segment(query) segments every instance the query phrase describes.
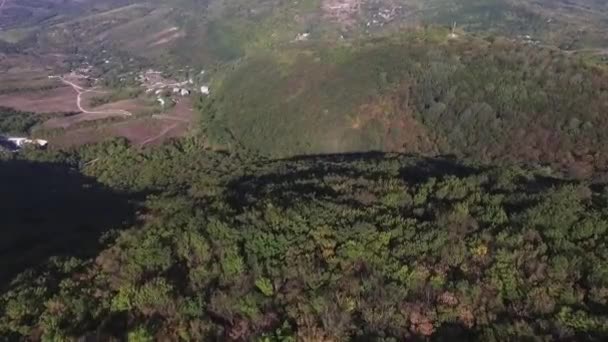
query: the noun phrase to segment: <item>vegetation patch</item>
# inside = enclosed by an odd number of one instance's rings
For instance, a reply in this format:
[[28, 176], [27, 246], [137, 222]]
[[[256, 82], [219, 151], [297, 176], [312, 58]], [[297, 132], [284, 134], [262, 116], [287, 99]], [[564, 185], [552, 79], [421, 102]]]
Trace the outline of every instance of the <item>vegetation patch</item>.
[[551, 165], [554, 169], [580, 176], [607, 169], [603, 129], [607, 126], [605, 115], [608, 96], [608, 73], [585, 61], [551, 49], [529, 46], [502, 39], [483, 40], [474, 38], [448, 40], [447, 30], [432, 29], [328, 48], [320, 44], [304, 44], [277, 52], [254, 55], [230, 68], [216, 85], [212, 99], [202, 104], [203, 122], [210, 136], [219, 142], [234, 138], [248, 148], [274, 156], [374, 150], [426, 153], [454, 154], [487, 161], [515, 161]]
[[[524, 339], [601, 340], [607, 337], [606, 291], [608, 279], [604, 270], [608, 197], [603, 185], [593, 186], [551, 178], [520, 168], [500, 168], [458, 163], [450, 159], [416, 158], [395, 154], [369, 153], [297, 158], [275, 161], [202, 151], [198, 140], [189, 139], [150, 150], [136, 150], [119, 141], [89, 146], [68, 154], [28, 151], [17, 160], [3, 162], [2, 172], [18, 167], [43, 171], [41, 160], [79, 168], [84, 175], [95, 178], [99, 184], [88, 189], [105, 189], [98, 197], [105, 200], [120, 192], [142, 207], [140, 223], [131, 223], [133, 228], [105, 235], [106, 246], [97, 249], [93, 258], [58, 257], [14, 279], [0, 297], [0, 334], [17, 340], [36, 332], [43, 339], [72, 339], [92, 334], [107, 339], [127, 336], [161, 340], [281, 340], [416, 339], [519, 340]], [[64, 229], [72, 223], [44, 219], [48, 213], [35, 223], [40, 229], [51, 226]], [[151, 193], [145, 200], [132, 194]], [[19, 213], [7, 210], [5, 219]]]
[[28, 135], [33, 127], [45, 121], [48, 117], [34, 113], [17, 111], [10, 108], [0, 107], [0, 134]]

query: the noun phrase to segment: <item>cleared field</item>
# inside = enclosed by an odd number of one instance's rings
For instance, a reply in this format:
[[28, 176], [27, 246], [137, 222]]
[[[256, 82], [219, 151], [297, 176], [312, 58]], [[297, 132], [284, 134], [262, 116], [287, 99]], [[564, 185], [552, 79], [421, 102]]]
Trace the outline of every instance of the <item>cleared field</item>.
[[[148, 104], [144, 103], [144, 101], [140, 99], [126, 99], [106, 104], [99, 106], [91, 106], [90, 104], [86, 104], [87, 108], [97, 111], [105, 111], [109, 112], [115, 110], [122, 110], [130, 112], [136, 113], [145, 109], [150, 106]], [[87, 101], [86, 97], [84, 100]]]
[[189, 131], [189, 124], [170, 120], [151, 118], [141, 118], [107, 125], [98, 128], [94, 127], [90, 127], [66, 131], [65, 134], [50, 139], [51, 146], [55, 148], [61, 148], [99, 142], [116, 137], [123, 137], [129, 140], [132, 144], [141, 146], [159, 144], [168, 139], [174, 137], [184, 136]]
[[[186, 99], [181, 101], [167, 113], [141, 118], [127, 119], [123, 121], [106, 124], [99, 127], [86, 127], [66, 130], [64, 134], [49, 138], [51, 146], [58, 148], [75, 146], [103, 141], [116, 137], [123, 137], [129, 140], [134, 145], [143, 146], [160, 144], [169, 139], [186, 135], [192, 128], [195, 116], [190, 99]], [[87, 115], [94, 120], [104, 119], [88, 114], [81, 114], [71, 117], [51, 119], [45, 124], [47, 128], [64, 128], [87, 119]], [[60, 125], [70, 123], [65, 127]]]
[[[140, 100], [134, 99], [130, 100], [125, 100], [119, 101], [94, 108], [95, 113], [83, 113], [71, 116], [51, 118], [42, 125], [46, 129], [54, 129], [61, 128], [66, 129], [83, 122], [88, 122], [101, 120], [116, 117], [122, 118], [126, 117], [117, 110], [123, 110], [137, 112], [148, 108]], [[71, 101], [74, 102], [73, 95]], [[76, 109], [77, 113], [80, 110]]]
[[[54, 89], [63, 85], [55, 80], [49, 79], [48, 75], [55, 70], [60, 70], [65, 68], [65, 60], [66, 56], [61, 54], [47, 54], [43, 55], [25, 54], [4, 54], [0, 53], [0, 95], [24, 93]], [[47, 94], [42, 94], [44, 98]], [[36, 94], [37, 97], [42, 95]]]
[[79, 112], [78, 108], [76, 105], [74, 91], [69, 87], [64, 86], [48, 90], [36, 91], [23, 91], [0, 95], [0, 106], [13, 108], [19, 110], [40, 113], [68, 113]]

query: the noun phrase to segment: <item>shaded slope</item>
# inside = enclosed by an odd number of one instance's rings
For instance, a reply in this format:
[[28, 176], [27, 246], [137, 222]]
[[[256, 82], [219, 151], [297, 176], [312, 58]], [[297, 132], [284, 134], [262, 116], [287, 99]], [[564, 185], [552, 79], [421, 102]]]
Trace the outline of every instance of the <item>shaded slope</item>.
[[0, 215], [2, 222], [2, 229], [0, 233], [0, 259], [2, 260], [0, 268], [0, 288], [4, 287], [13, 276], [28, 268], [42, 264], [51, 256], [88, 257], [95, 255], [100, 247], [99, 240], [102, 235], [112, 229], [120, 229], [135, 222], [136, 208], [127, 195], [117, 193], [99, 184], [93, 179], [84, 176], [64, 165], [56, 163], [17, 161], [0, 161]]
[[[173, 164], [177, 192], [149, 199], [146, 223], [124, 233], [93, 261], [72, 267], [50, 266], [44, 274], [23, 274], [0, 299], [0, 331], [5, 336], [35, 336], [51, 339], [82, 337], [172, 340], [248, 340], [260, 338], [276, 341], [292, 338], [305, 340], [434, 339], [500, 340], [543, 339], [601, 340], [606, 337], [608, 279], [601, 265], [606, 264], [607, 199], [602, 186], [591, 189], [583, 184], [548, 178], [521, 169], [480, 167], [447, 159], [423, 159], [394, 154], [375, 153], [305, 157], [279, 161], [257, 161], [233, 164], [232, 171], [199, 177], [181, 185], [181, 176], [192, 171], [166, 160], [176, 158], [198, 163], [217, 164], [217, 159], [189, 149], [186, 144], [144, 152], [115, 149], [113, 155], [91, 171], [102, 175], [125, 168], [118, 162], [129, 156], [137, 156], [144, 171]], [[132, 181], [143, 186], [142, 179], [135, 175], [116, 179], [121, 187]], [[171, 176], [160, 171], [159, 178], [146, 178], [150, 187]], [[215, 181], [215, 191], [199, 192]]]

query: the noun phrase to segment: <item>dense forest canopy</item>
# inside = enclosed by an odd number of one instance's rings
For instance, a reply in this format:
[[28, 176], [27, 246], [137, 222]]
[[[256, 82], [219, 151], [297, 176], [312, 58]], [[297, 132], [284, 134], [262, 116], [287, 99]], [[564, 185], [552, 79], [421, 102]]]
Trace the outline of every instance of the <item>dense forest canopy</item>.
[[[11, 183], [10, 170], [27, 170], [33, 176], [53, 169], [56, 175], [69, 174], [71, 184], [81, 182], [87, 190], [78, 195], [82, 203], [73, 205], [76, 217], [96, 216], [94, 203], [130, 208], [137, 218], [107, 206], [106, 224], [115, 230], [104, 233], [101, 246], [87, 245], [85, 250], [65, 254], [65, 241], [73, 232], [56, 226], [65, 224], [34, 202], [30, 210], [38, 215], [35, 222], [3, 205], [2, 217], [10, 229], [26, 223], [40, 230], [56, 229], [56, 237], [33, 257], [54, 256], [8, 282], [0, 301], [0, 334], [11, 339], [27, 338], [54, 341], [84, 336], [101, 339], [158, 340], [217, 340], [304, 341], [433, 339], [492, 340], [552, 339], [599, 340], [608, 337], [608, 285], [606, 235], [608, 224], [608, 192], [605, 186], [555, 179], [538, 172], [515, 167], [494, 167], [459, 163], [446, 158], [422, 158], [394, 154], [368, 153], [295, 158], [278, 161], [206, 151], [197, 138], [138, 152], [121, 140], [88, 147], [69, 153], [30, 151], [1, 163], [3, 187], [21, 187], [26, 180]], [[54, 202], [76, 197], [58, 176], [56, 182], [38, 189], [42, 197], [52, 193]], [[3, 259], [19, 251], [3, 248]], [[17, 246], [32, 237], [17, 235]], [[102, 235], [91, 226], [90, 236]]]

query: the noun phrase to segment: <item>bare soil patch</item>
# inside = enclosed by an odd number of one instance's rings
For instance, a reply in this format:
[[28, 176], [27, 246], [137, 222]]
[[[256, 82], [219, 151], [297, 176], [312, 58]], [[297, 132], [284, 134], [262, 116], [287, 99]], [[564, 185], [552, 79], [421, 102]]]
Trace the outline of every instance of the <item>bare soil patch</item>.
[[[142, 100], [136, 99], [128, 99], [114, 102], [95, 107], [88, 106], [85, 108], [96, 111], [93, 113], [82, 113], [75, 115], [64, 117], [59, 117], [51, 118], [43, 124], [43, 128], [48, 129], [56, 129], [61, 128], [66, 129], [76, 124], [83, 122], [94, 121], [116, 117], [125, 118], [125, 116], [118, 111], [121, 110], [125, 110], [131, 112], [137, 112], [146, 109], [146, 105]], [[86, 96], [91, 96], [90, 93]], [[113, 110], [117, 110], [114, 113]]]
[[[53, 118], [47, 121], [43, 126], [48, 129], [57, 128], [67, 129], [64, 133], [58, 136], [49, 138], [51, 146], [58, 148], [76, 146], [89, 143], [99, 142], [116, 137], [123, 137], [129, 140], [133, 145], [140, 146], [158, 145], [170, 139], [186, 135], [192, 128], [196, 116], [192, 106], [192, 101], [189, 97], [182, 99], [168, 112], [150, 117], [127, 119], [123, 121], [105, 124], [99, 127], [89, 127], [69, 129], [69, 127], [79, 122], [104, 119], [109, 116], [90, 114], [79, 114], [71, 117]], [[141, 103], [137, 99], [120, 101], [98, 107], [94, 109], [109, 110], [118, 108], [133, 111], [141, 110]]]
[[40, 113], [67, 113], [80, 112], [75, 101], [75, 94], [72, 88], [65, 86], [61, 86], [53, 89], [38, 91], [28, 91], [18, 92], [0, 95], [0, 106], [9, 107], [19, 110]]
[[166, 115], [170, 117], [174, 117], [190, 121], [191, 122], [195, 119], [195, 112], [193, 108], [192, 100], [190, 98], [186, 98], [179, 101]]
[[78, 123], [90, 121], [94, 121], [120, 116], [114, 113], [104, 113], [94, 114], [82, 113], [80, 114], [63, 117], [58, 117], [52, 118], [43, 123], [42, 127], [45, 129], [56, 129], [61, 128], [65, 129], [70, 127]]
[[171, 138], [183, 136], [188, 132], [190, 124], [168, 120], [151, 118], [140, 118], [111, 124], [101, 127], [90, 127], [65, 131], [65, 134], [55, 137], [49, 139], [52, 146], [57, 148], [77, 146], [89, 143], [95, 143], [117, 137], [123, 137], [129, 140], [133, 145], [140, 146], [154, 145], [159, 144]]
[[99, 94], [91, 93], [87, 93], [82, 95], [83, 99], [83, 106], [87, 109], [92, 111], [109, 112], [115, 110], [122, 110], [127, 111], [132, 113], [136, 113], [145, 109], [150, 106], [140, 99], [127, 99], [109, 103], [98, 106], [93, 106], [90, 104], [90, 100]]

